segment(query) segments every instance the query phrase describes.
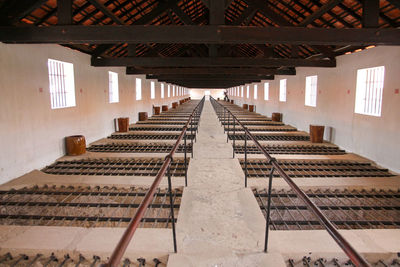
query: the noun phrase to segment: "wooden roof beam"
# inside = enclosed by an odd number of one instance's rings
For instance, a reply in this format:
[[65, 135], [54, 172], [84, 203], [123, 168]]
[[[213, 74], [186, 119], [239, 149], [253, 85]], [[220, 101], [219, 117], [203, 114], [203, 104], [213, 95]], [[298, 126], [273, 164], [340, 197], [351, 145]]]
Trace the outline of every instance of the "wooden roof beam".
[[241, 80], [273, 80], [275, 75], [227, 75], [229, 74], [217, 75], [200, 74], [182, 75], [174, 74], [172, 75], [146, 75], [147, 80], [148, 79], [169, 80], [203, 80], [208, 80], [212, 81], [217, 80], [224, 80], [228, 81]]
[[364, 29], [309, 28], [293, 27], [257, 27], [235, 26], [155, 26], [151, 25], [137, 26], [74, 26], [59, 26], [39, 27], [25, 26], [21, 27], [5, 26], [0, 27], [0, 41], [7, 43], [50, 43], [67, 44], [88, 43], [99, 44], [122, 43], [160, 43], [213, 44], [263, 44], [267, 43], [274, 44], [298, 44], [321, 45], [400, 45], [400, 29], [394, 28]]
[[244, 57], [246, 58], [235, 57], [231, 58], [227, 57], [218, 58], [188, 57], [177, 57], [173, 58], [169, 57], [162, 58], [158, 57], [131, 57], [109, 58], [96, 58], [92, 57], [92, 66], [129, 66], [152, 67], [301, 67], [336, 67], [336, 60], [311, 60], [303, 59], [281, 58], [252, 58]]
[[176, 74], [183, 75], [199, 74], [208, 75], [229, 74], [232, 75], [273, 75], [296, 75], [296, 71], [294, 68], [280, 69], [271, 69], [256, 67], [237, 68], [231, 67], [207, 67], [177, 68], [141, 68], [127, 67], [126, 74], [136, 75], [139, 74], [167, 75], [172, 75]]

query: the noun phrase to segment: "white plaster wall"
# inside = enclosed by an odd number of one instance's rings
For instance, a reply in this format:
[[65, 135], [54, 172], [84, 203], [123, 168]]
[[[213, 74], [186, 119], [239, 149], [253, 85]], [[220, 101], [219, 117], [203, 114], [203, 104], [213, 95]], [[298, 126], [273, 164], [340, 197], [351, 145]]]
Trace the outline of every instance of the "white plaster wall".
[[[160, 99], [160, 84], [156, 82], [156, 99], [150, 100], [150, 81], [145, 79], [145, 75], [125, 75], [125, 68], [97, 67], [90, 67], [90, 56], [58, 45], [9, 45], [0, 43], [0, 184], [36, 168], [42, 168], [64, 154], [64, 137], [69, 135], [82, 134], [86, 137], [87, 144], [108, 135], [114, 131], [114, 118], [123, 116], [130, 117], [131, 122], [137, 121], [139, 111], [147, 111], [151, 116], [152, 112], [152, 105], [170, 104], [185, 96], [178, 96], [167, 98], [167, 91], [165, 87], [165, 99]], [[47, 63], [48, 58], [74, 63], [76, 107], [51, 110]], [[108, 71], [118, 72], [120, 102], [111, 104], [108, 100]], [[142, 100], [135, 101], [135, 77], [142, 78]]]
[[[396, 94], [395, 90], [400, 88], [400, 47], [378, 47], [338, 57], [336, 68], [297, 68], [297, 76], [276, 76], [274, 81], [264, 81], [270, 83], [270, 101], [264, 101], [264, 87], [263, 83], [258, 84], [258, 100], [253, 100], [253, 85], [250, 86], [250, 98], [246, 99], [246, 92], [244, 88], [244, 98], [231, 96], [237, 104], [249, 103], [257, 105], [257, 112], [270, 116], [272, 112], [282, 112], [284, 122], [295, 126], [308, 132], [310, 124], [320, 124], [331, 128], [326, 129], [325, 138], [349, 151], [362, 155], [375, 161], [379, 164], [396, 172], [400, 172], [400, 94]], [[382, 116], [378, 117], [356, 114], [354, 112], [357, 70], [377, 66], [385, 66], [385, 78], [383, 96]], [[318, 75], [318, 86], [317, 107], [308, 107], [304, 105], [305, 76]], [[287, 102], [279, 102], [279, 80], [287, 77]]]
[[[211, 96], [215, 98], [219, 98], [218, 97], [222, 99], [224, 97], [224, 93], [225, 89], [191, 89], [190, 88], [189, 93], [192, 99], [200, 99], [204, 96], [206, 91], [209, 91]], [[207, 98], [206, 98], [207, 100], [209, 99]]]

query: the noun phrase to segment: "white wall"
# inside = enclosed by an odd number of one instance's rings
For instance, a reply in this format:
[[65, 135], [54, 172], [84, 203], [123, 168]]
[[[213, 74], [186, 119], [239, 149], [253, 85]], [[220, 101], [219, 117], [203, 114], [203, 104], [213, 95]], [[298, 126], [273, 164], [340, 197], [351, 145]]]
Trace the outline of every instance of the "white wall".
[[[90, 67], [90, 56], [58, 45], [8, 45], [0, 43], [0, 184], [36, 168], [42, 168], [64, 154], [64, 137], [69, 135], [82, 134], [86, 137], [87, 144], [101, 138], [105, 137], [114, 131], [113, 119], [121, 116], [130, 117], [130, 122], [137, 121], [139, 111], [147, 111], [151, 116], [152, 112], [152, 105], [170, 104], [185, 96], [179, 96], [167, 98], [167, 91], [165, 87], [165, 99], [160, 99], [160, 84], [156, 82], [156, 96], [155, 100], [150, 100], [150, 81], [146, 80], [144, 75], [125, 75], [125, 68]], [[48, 58], [74, 63], [76, 103], [76, 107], [51, 110], [47, 63]], [[108, 71], [118, 72], [120, 103], [108, 104]], [[142, 78], [142, 101], [135, 101], [135, 77]]]
[[[297, 68], [297, 76], [276, 76], [274, 81], [265, 81], [270, 83], [270, 101], [264, 101], [264, 87], [263, 83], [258, 84], [258, 100], [253, 100], [253, 84], [250, 88], [250, 99], [246, 99], [246, 90], [244, 90], [244, 98], [231, 96], [231, 99], [236, 99], [235, 103], [240, 105], [244, 103], [255, 104], [258, 112], [271, 116], [271, 112], [283, 112], [284, 122], [295, 126], [308, 132], [310, 124], [320, 124], [332, 128], [331, 141], [346, 149], [376, 161], [377, 163], [400, 173], [400, 95], [395, 90], [400, 88], [400, 47], [378, 47], [370, 49], [337, 57], [337, 68]], [[382, 113], [381, 117], [366, 116], [354, 113], [357, 70], [377, 66], [385, 66], [385, 80], [384, 85]], [[304, 106], [305, 76], [318, 75], [318, 86], [317, 107], [308, 107]], [[287, 77], [287, 102], [279, 102], [279, 80]]]
[[[189, 93], [192, 99], [200, 99], [204, 96], [205, 96], [206, 91], [209, 91], [211, 96], [217, 99], [218, 98], [224, 99], [223, 98], [225, 89], [189, 89]], [[208, 99], [207, 97], [206, 99]]]

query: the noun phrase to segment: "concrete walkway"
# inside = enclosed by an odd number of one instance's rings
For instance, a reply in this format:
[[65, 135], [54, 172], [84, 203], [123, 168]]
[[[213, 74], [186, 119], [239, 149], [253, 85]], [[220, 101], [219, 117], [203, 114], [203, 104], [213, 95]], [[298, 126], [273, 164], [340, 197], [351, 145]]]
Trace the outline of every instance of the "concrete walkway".
[[237, 159], [232, 159], [232, 146], [226, 142], [226, 137], [210, 102], [206, 100], [203, 111], [197, 141], [194, 147], [195, 154], [190, 163], [189, 172], [189, 185], [184, 192], [177, 225], [178, 253], [170, 255], [168, 265], [173, 267], [180, 266], [262, 266], [285, 266], [281, 254], [263, 254], [265, 226], [265, 220], [250, 189], [244, 187], [244, 175]]

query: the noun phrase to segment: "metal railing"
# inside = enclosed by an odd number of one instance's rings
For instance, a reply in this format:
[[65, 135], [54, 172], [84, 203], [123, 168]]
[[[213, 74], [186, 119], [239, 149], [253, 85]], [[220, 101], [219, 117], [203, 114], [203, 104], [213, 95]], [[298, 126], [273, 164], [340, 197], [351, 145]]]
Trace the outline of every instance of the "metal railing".
[[[135, 214], [114, 250], [108, 262], [102, 266], [113, 267], [118, 266], [135, 232], [144, 216], [146, 211], [153, 199], [157, 189], [162, 179], [167, 175], [168, 181], [168, 190], [170, 202], [173, 203], [172, 188], [171, 179], [170, 166], [173, 161], [173, 157], [182, 139], [184, 139], [184, 149], [185, 171], [185, 186], [187, 186], [187, 148], [186, 150], [187, 139], [186, 134], [189, 124], [191, 125], [191, 135], [193, 135], [193, 125], [194, 123], [197, 127], [196, 131], [198, 132], [198, 128], [200, 124], [200, 118], [204, 103], [205, 98], [203, 97], [202, 99], [194, 109], [183, 128], [175, 144], [168, 155], [166, 156], [163, 164], [157, 174], [151, 186], [145, 195]], [[174, 251], [177, 252], [174, 210], [173, 206], [171, 203], [171, 218], [173, 238]], [[191, 157], [193, 158], [193, 138], [191, 137], [192, 149]]]
[[271, 195], [273, 175], [274, 171], [278, 172], [281, 178], [285, 180], [298, 197], [302, 199], [311, 211], [318, 219], [322, 225], [355, 265], [361, 267], [369, 267], [371, 266], [351, 245], [338, 231], [332, 223], [312, 201], [285, 172], [280, 166], [276, 159], [271, 156], [249, 131], [246, 126], [241, 123], [239, 119], [226, 107], [210, 96], [210, 101], [220, 120], [223, 118], [224, 123], [228, 120], [227, 137], [227, 143], [229, 140], [230, 124], [230, 120], [232, 120], [233, 127], [232, 132], [233, 130], [233, 159], [235, 156], [235, 136], [236, 124], [242, 127], [245, 134], [244, 143], [245, 141], [245, 166], [244, 170], [245, 176], [245, 187], [247, 187], [247, 180], [248, 176], [247, 165], [247, 139], [252, 140], [256, 146], [265, 156], [272, 166], [269, 174], [267, 211], [266, 218], [266, 228], [265, 237], [264, 252], [267, 252], [268, 248], [268, 243], [269, 229], [271, 218], [270, 219], [271, 201]]

